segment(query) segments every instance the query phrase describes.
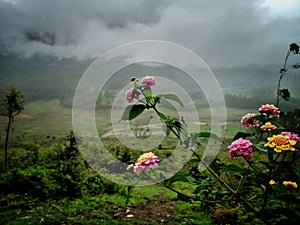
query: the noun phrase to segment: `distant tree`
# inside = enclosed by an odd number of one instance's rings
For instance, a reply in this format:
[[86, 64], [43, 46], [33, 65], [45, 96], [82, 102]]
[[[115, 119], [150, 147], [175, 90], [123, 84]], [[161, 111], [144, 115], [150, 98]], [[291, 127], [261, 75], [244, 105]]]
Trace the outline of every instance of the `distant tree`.
[[[287, 63], [290, 56], [300, 54], [299, 49], [299, 45], [295, 43], [291, 43], [289, 46], [289, 48], [286, 54], [283, 67], [279, 70], [280, 76], [278, 81], [277, 90], [276, 105], [278, 108], [280, 97], [284, 100], [287, 101], [289, 101], [290, 97], [290, 93], [288, 89], [285, 88], [281, 89], [280, 90], [281, 82], [281, 81], [283, 78], [287, 73]], [[293, 70], [294, 69], [298, 69], [300, 68], [299, 64], [294, 64], [296, 65], [292, 65]]]
[[14, 87], [11, 87], [4, 93], [0, 103], [2, 110], [1, 114], [7, 117], [8, 117], [8, 122], [6, 130], [6, 135], [4, 151], [5, 151], [4, 168], [5, 172], [7, 169], [7, 158], [8, 144], [11, 127], [15, 117], [17, 115], [22, 111], [24, 110], [24, 106], [25, 98], [24, 94], [21, 91]]

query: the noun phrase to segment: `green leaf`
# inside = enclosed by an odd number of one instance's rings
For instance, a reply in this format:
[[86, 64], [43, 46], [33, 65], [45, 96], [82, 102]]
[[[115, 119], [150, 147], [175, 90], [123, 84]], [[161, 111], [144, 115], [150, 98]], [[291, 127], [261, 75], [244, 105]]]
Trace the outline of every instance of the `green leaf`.
[[192, 198], [189, 196], [179, 193], [177, 193], [177, 199], [184, 202], [190, 202]]
[[157, 96], [153, 96], [154, 101], [154, 105], [156, 105], [158, 103], [159, 105], [160, 101], [161, 98]]
[[298, 178], [299, 180], [300, 178], [300, 168], [296, 163], [292, 163], [291, 166], [293, 171]]
[[256, 145], [253, 145], [254, 150], [262, 153], [268, 153], [268, 150], [264, 147], [265, 143], [266, 142], [260, 142]]
[[235, 173], [240, 172], [240, 173], [245, 175], [250, 174], [253, 172], [250, 169], [242, 168], [235, 164], [230, 164], [228, 165], [227, 165], [221, 169], [221, 172], [231, 173]]
[[295, 196], [291, 194], [282, 194], [284, 195], [279, 195], [278, 198], [278, 200], [289, 203], [300, 205], [300, 199]]
[[145, 109], [146, 108], [145, 105], [141, 104], [137, 104], [133, 105], [128, 105], [125, 109], [122, 116], [121, 120], [125, 121], [126, 120], [131, 120], [135, 118], [142, 113]]
[[200, 183], [198, 182], [197, 181], [197, 180], [191, 176], [187, 176], [186, 179], [190, 184], [197, 185]]
[[162, 113], [158, 111], [157, 112], [160, 118], [164, 121], [168, 120], [168, 117]]
[[296, 149], [300, 149], [300, 142], [296, 142], [295, 147]]
[[171, 130], [170, 129], [169, 127], [166, 127], [166, 136], [169, 137], [170, 135]]
[[172, 121], [172, 124], [175, 128], [182, 129], [182, 123], [179, 121]]
[[256, 134], [252, 133], [251, 133], [240, 132], [236, 133], [235, 137], [234, 135], [233, 141], [238, 139], [241, 138], [245, 138], [250, 136], [254, 136]]
[[200, 162], [200, 160], [198, 159], [192, 159], [187, 162], [193, 166], [198, 166]]
[[270, 162], [261, 161], [257, 162], [263, 165], [269, 169], [271, 169], [275, 168], [275, 164]]
[[161, 94], [156, 96], [161, 98], [170, 100], [175, 101], [183, 107], [183, 103], [182, 102], [177, 95], [173, 94]]
[[179, 172], [177, 173], [169, 179], [165, 181], [166, 185], [170, 185], [174, 183], [179, 181], [186, 182], [187, 182], [186, 178], [188, 175], [188, 174], [183, 172]]
[[[283, 207], [278, 207], [274, 210], [272, 210], [275, 215], [277, 214], [281, 215], [279, 214], [286, 216], [288, 219], [289, 223], [283, 223], [286, 224], [296, 224], [295, 221], [299, 221], [300, 218], [299, 217], [296, 212], [298, 212], [291, 209]], [[295, 222], [291, 223], [291, 221], [292, 220]], [[283, 224], [282, 222], [281, 224]], [[293, 220], [294, 219], [296, 220]]]

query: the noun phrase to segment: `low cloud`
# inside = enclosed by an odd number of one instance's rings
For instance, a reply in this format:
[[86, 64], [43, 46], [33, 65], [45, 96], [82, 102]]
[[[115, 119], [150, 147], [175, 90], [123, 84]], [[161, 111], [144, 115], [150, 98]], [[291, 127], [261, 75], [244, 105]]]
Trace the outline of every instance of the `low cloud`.
[[78, 0], [69, 1], [53, 0], [0, 0], [0, 49], [3, 54], [13, 53], [25, 57], [30, 57], [34, 55], [49, 55], [61, 58], [75, 57], [80, 59], [99, 56], [110, 49], [124, 43], [147, 39], [155, 39], [175, 42], [189, 48], [203, 58], [209, 65], [217, 67], [232, 67], [240, 65], [265, 64], [278, 64], [282, 62], [282, 58], [291, 42], [300, 42], [299, 24], [300, 16], [285, 14], [274, 15], [262, 0], [250, 1], [231, 0], [227, 1], [214, 0], [210, 1], [198, 0], [183, 1], [157, 0], [121, 0], [84, 1]]

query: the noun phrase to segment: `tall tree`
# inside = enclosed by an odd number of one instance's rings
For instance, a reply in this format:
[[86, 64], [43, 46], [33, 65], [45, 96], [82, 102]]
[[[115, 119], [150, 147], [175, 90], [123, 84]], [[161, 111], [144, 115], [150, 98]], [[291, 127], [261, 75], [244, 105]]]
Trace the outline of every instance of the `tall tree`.
[[17, 115], [22, 111], [24, 110], [25, 97], [23, 93], [15, 87], [10, 87], [4, 94], [0, 104], [1, 104], [2, 112], [1, 114], [7, 117], [8, 117], [8, 122], [6, 130], [6, 135], [4, 151], [5, 151], [4, 169], [6, 172], [7, 168], [7, 158], [8, 144], [11, 127], [15, 117]]

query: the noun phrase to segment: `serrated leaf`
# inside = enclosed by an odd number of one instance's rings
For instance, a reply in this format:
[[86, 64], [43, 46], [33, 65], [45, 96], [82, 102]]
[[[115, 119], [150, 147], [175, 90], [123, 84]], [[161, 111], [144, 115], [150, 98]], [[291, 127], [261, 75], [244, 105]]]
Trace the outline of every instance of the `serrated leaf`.
[[268, 151], [264, 146], [265, 143], [262, 144], [260, 143], [256, 145], [253, 145], [254, 150], [259, 152], [266, 153], [267, 155]]
[[292, 162], [291, 167], [292, 169], [295, 174], [298, 178], [299, 180], [300, 178], [300, 168], [297, 164], [293, 163]]
[[237, 132], [233, 139], [233, 141], [234, 141], [240, 138], [245, 138], [251, 136], [255, 135], [253, 134], [255, 133], [249, 133], [241, 132]]
[[186, 179], [189, 183], [195, 185], [199, 184], [199, 182], [197, 182], [197, 180], [191, 176], [187, 176]]
[[242, 168], [235, 164], [230, 164], [228, 165], [227, 165], [221, 169], [221, 172], [232, 173], [236, 173], [238, 172], [245, 175], [250, 174], [253, 172], [250, 169]]
[[126, 120], [131, 120], [135, 118], [141, 114], [145, 109], [145, 105], [141, 104], [136, 104], [134, 105], [128, 105], [125, 109], [122, 116], [121, 120], [125, 121]]
[[178, 181], [187, 182], [186, 177], [189, 176], [185, 173], [179, 172], [177, 173], [165, 182], [167, 183], [165, 184], [170, 185]]
[[285, 129], [279, 122], [275, 121], [274, 121], [271, 123], [277, 127], [276, 129], [279, 130], [284, 130]]
[[180, 121], [178, 118], [172, 117], [167, 119], [170, 119], [168, 120], [172, 122], [175, 121]]
[[190, 164], [198, 166], [200, 162], [200, 160], [198, 159], [192, 159], [188, 161], [189, 164], [190, 162]]
[[182, 129], [182, 125], [180, 121], [172, 121], [172, 123], [173, 127], [174, 127], [180, 131]]
[[168, 117], [162, 113], [158, 111], [157, 112], [157, 113], [162, 120], [165, 121], [169, 118]]
[[274, 168], [274, 163], [272, 166], [271, 162], [259, 161], [258, 163], [262, 164], [263, 165], [269, 169]]
[[160, 103], [160, 97], [156, 96], [153, 97], [154, 101], [155, 106], [157, 103]]
[[177, 193], [177, 199], [181, 201], [188, 202], [190, 202], [192, 198], [186, 195], [179, 193]]
[[171, 100], [176, 102], [182, 106], [183, 108], [183, 104], [182, 102], [177, 95], [173, 94], [161, 94], [156, 96], [164, 99], [166, 99]]

